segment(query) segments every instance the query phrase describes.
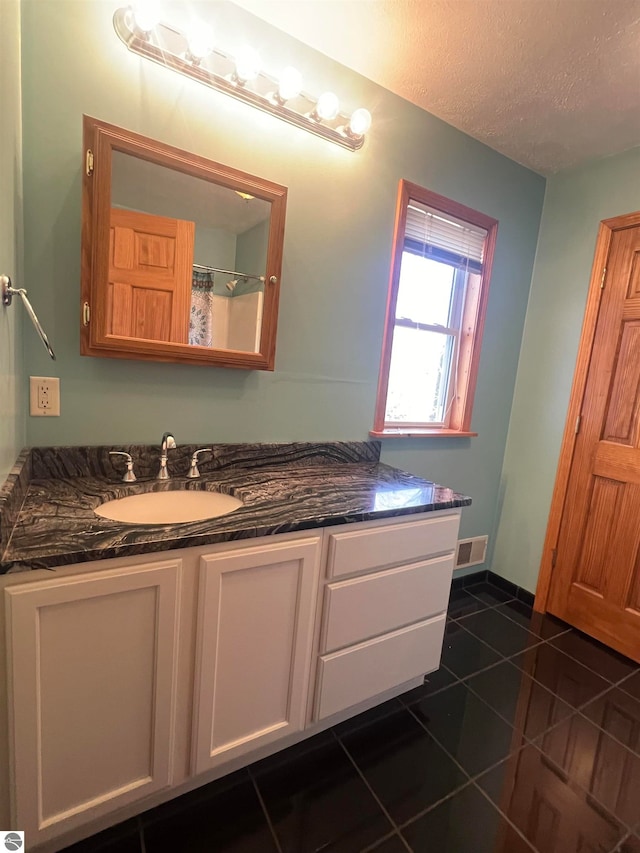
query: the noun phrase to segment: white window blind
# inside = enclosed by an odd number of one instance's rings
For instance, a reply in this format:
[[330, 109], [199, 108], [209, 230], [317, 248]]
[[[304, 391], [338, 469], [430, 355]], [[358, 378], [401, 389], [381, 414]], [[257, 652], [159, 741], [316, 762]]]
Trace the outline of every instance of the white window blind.
[[487, 231], [420, 203], [410, 199], [407, 209], [404, 248], [413, 253], [431, 257], [476, 272], [481, 272]]

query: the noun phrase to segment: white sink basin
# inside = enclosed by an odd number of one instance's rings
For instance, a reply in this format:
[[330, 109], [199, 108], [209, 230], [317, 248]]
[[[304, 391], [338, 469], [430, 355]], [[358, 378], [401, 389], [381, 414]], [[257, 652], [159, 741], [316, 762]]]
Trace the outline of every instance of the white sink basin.
[[244, 505], [242, 501], [229, 495], [214, 492], [183, 490], [142, 493], [106, 502], [95, 509], [97, 515], [111, 520], [133, 524], [170, 524], [195, 521], [213, 518], [225, 515]]

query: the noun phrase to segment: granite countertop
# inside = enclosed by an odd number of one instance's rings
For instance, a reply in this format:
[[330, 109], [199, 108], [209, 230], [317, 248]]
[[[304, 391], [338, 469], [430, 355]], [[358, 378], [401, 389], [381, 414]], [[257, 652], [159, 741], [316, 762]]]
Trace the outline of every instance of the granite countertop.
[[[201, 479], [191, 480], [184, 477], [194, 445], [183, 445], [169, 452], [170, 481], [158, 481], [153, 477], [158, 464], [159, 448], [142, 446], [66, 448], [35, 448], [23, 451], [0, 493], [1, 573], [58, 566], [102, 559], [162, 551], [280, 533], [466, 506], [472, 499], [439, 485], [379, 462], [380, 442], [365, 442], [299, 443], [272, 445], [213, 445], [213, 452], [200, 458]], [[212, 519], [169, 525], [131, 525], [98, 517], [93, 510], [105, 501], [143, 492], [175, 489], [204, 489], [235, 495], [245, 504], [230, 514]], [[122, 483], [122, 463], [108, 456], [111, 449], [126, 449], [134, 457], [138, 482]]]

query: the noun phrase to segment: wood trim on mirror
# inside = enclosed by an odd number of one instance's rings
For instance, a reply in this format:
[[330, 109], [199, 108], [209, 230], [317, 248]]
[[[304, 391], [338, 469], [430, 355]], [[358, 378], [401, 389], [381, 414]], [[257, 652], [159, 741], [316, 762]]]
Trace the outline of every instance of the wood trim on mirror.
[[[80, 350], [82, 355], [266, 370], [274, 369], [287, 192], [285, 187], [135, 133], [83, 115], [83, 173], [81, 259], [81, 323]], [[258, 352], [214, 348], [173, 342], [107, 334], [107, 297], [109, 270], [112, 156], [115, 150], [266, 201], [271, 204], [265, 276], [262, 324]], [[92, 164], [88, 154], [89, 150], [93, 154]]]

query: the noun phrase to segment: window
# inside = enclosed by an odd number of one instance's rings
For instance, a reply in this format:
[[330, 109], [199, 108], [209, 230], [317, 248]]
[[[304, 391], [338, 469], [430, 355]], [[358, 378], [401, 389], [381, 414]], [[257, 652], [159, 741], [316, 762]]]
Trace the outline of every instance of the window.
[[498, 225], [496, 220], [406, 181], [400, 181], [393, 256], [373, 435], [470, 435], [471, 417], [491, 268]]

